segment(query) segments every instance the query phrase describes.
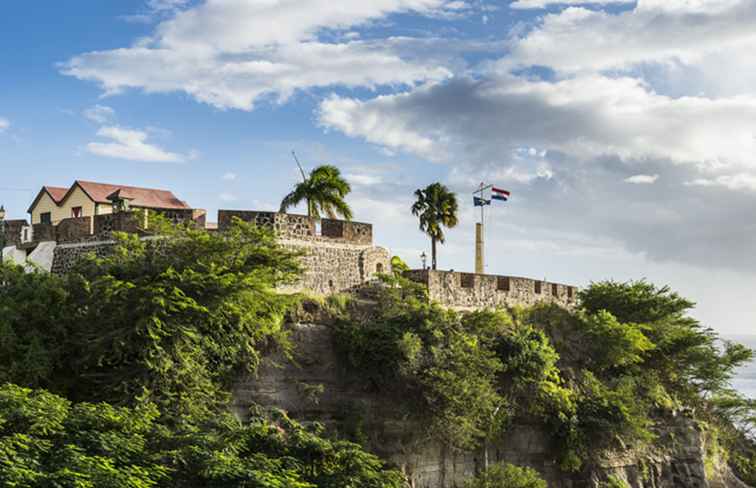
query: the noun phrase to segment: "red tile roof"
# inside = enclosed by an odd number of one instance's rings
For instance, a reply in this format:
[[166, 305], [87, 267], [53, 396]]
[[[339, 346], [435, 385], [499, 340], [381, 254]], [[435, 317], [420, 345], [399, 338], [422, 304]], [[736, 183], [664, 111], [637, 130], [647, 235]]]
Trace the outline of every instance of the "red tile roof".
[[42, 188], [50, 195], [50, 196], [55, 202], [59, 204], [63, 199], [66, 195], [69, 190], [68, 188], [60, 187], [46, 186]]
[[107, 198], [113, 194], [117, 193], [130, 200], [130, 205], [135, 207], [159, 209], [190, 209], [191, 207], [185, 202], [179, 199], [171, 191], [100, 183], [83, 181], [77, 180], [69, 191], [70, 193], [77, 184], [95, 203], [113, 203]]

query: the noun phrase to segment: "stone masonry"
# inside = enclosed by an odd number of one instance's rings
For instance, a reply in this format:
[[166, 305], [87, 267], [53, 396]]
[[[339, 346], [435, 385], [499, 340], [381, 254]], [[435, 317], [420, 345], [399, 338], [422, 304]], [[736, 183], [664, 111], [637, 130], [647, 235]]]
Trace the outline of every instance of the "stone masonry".
[[463, 309], [471, 309], [485, 307], [497, 307], [526, 306], [541, 302], [555, 303], [567, 307], [573, 306], [576, 302], [577, 287], [526, 278], [428, 270], [414, 270], [407, 273], [409, 279], [427, 285], [431, 299], [447, 306]]
[[290, 249], [302, 252], [303, 276], [300, 282], [284, 290], [289, 292], [302, 291], [325, 295], [353, 290], [376, 277], [378, 273], [390, 271], [390, 256], [388, 250], [372, 245], [372, 224], [326, 219], [317, 220], [306, 216], [271, 212], [237, 211], [220, 210], [218, 216], [219, 231], [227, 230], [235, 218], [263, 227], [273, 229], [281, 244]]

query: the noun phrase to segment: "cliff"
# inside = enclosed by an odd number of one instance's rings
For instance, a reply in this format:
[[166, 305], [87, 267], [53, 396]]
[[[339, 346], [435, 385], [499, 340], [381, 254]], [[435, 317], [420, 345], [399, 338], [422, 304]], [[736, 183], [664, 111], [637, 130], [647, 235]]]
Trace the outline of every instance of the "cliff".
[[[342, 435], [358, 438], [370, 450], [395, 464], [407, 475], [413, 488], [453, 488], [462, 486], [463, 480], [481, 468], [484, 462], [484, 451], [467, 453], [453, 452], [434, 443], [423, 440], [422, 432], [415, 432], [412, 425], [392, 418], [396, 400], [375, 395], [346, 372], [334, 348], [331, 330], [328, 326], [312, 324], [294, 325], [293, 339], [296, 349], [295, 364], [279, 356], [269, 356], [255, 377], [245, 378], [237, 384], [234, 394], [236, 412], [243, 417], [253, 403], [284, 409], [298, 420], [319, 422]], [[576, 474], [563, 474], [554, 458], [547, 434], [540, 425], [516, 425], [509, 429], [506, 435], [488, 448], [489, 463], [504, 461], [537, 469], [552, 488], [598, 487], [611, 476], [625, 481], [633, 488], [748, 488], [715, 460], [707, 460], [705, 432], [692, 420], [682, 414], [663, 419], [658, 441], [665, 449], [655, 454], [636, 455], [631, 449], [622, 454], [608, 454], [583, 472]]]

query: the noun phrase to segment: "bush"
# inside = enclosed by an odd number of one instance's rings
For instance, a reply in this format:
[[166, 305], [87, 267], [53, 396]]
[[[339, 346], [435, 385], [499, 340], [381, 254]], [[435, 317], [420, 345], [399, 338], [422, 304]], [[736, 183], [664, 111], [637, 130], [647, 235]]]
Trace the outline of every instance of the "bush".
[[381, 288], [373, 316], [367, 323], [350, 319], [339, 321], [335, 328], [336, 343], [348, 365], [378, 392], [402, 399], [396, 417], [408, 416], [421, 432], [449, 446], [464, 449], [472, 449], [493, 430], [492, 425], [507, 417], [506, 400], [497, 393], [495, 379], [502, 366], [491, 346], [495, 331], [508, 325], [506, 314], [475, 314], [464, 316], [429, 303], [420, 286], [404, 279], [387, 277], [385, 286]]
[[351, 488], [357, 486], [369, 488], [401, 488], [404, 480], [400, 473], [387, 469], [382, 461], [352, 443], [327, 440], [278, 413], [268, 416], [257, 412], [244, 426], [229, 414], [170, 425], [161, 423], [159, 410], [153, 404], [134, 409], [105, 404], [73, 403], [53, 394], [7, 385], [0, 387], [0, 485], [26, 487], [127, 488], [163, 487], [168, 488], [239, 488], [252, 486], [262, 488]]
[[547, 488], [547, 484], [534, 469], [524, 467], [520, 467], [509, 464], [495, 464], [486, 471], [477, 477], [465, 483], [465, 488]]

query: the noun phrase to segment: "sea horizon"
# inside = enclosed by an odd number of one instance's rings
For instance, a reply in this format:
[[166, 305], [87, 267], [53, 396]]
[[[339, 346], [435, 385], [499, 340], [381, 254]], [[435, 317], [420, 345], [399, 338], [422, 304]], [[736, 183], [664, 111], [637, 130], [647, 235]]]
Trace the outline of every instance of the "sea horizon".
[[[752, 399], [756, 399], [756, 360], [739, 368], [738, 369], [732, 383], [733, 387], [742, 394]], [[723, 339], [741, 343], [755, 350], [756, 350], [756, 335], [722, 335]]]

